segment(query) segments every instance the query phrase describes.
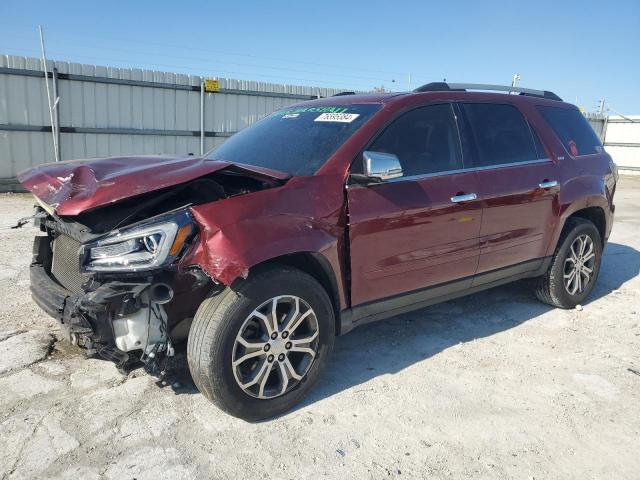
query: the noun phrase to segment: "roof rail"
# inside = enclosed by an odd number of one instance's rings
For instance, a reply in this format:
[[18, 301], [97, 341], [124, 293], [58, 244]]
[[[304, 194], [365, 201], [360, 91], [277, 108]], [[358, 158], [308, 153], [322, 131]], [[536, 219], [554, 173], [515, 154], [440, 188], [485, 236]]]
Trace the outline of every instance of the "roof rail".
[[433, 82], [421, 86], [415, 89], [414, 92], [450, 91], [484, 90], [511, 92], [516, 92], [521, 95], [532, 96], [559, 101], [563, 100], [553, 92], [519, 87], [495, 85], [489, 84], [473, 84], [457, 83]]
[[345, 92], [340, 92], [331, 96], [335, 97], [338, 96], [355, 95], [355, 92], [351, 91], [343, 91]]

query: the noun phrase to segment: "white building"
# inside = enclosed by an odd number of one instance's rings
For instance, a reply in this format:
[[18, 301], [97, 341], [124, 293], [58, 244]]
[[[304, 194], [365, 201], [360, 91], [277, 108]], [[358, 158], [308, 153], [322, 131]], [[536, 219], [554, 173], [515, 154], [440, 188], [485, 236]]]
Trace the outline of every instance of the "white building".
[[634, 170], [640, 172], [640, 115], [634, 115], [632, 116], [609, 116], [606, 123], [606, 130], [604, 144], [606, 150], [613, 158], [620, 170]]

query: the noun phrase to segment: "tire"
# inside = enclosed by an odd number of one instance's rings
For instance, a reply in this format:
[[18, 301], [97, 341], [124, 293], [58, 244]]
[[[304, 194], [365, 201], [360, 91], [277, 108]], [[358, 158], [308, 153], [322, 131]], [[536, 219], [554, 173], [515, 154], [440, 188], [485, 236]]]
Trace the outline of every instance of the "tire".
[[[326, 291], [313, 277], [297, 269], [282, 265], [252, 272], [247, 280], [240, 281], [220, 292], [214, 292], [205, 299], [197, 311], [188, 337], [187, 354], [190, 371], [196, 387], [211, 401], [225, 412], [248, 421], [258, 421], [283, 413], [301, 401], [314, 385], [332, 350], [335, 337], [335, 322], [333, 306]], [[305, 350], [315, 350], [315, 354], [294, 352], [295, 346], [284, 352], [284, 326], [287, 320], [292, 330], [289, 344], [312, 338]], [[263, 374], [258, 382], [245, 390], [240, 383], [249, 384], [261, 374], [263, 368], [270, 371], [266, 380]], [[269, 320], [274, 317], [286, 317], [276, 329]], [[242, 362], [249, 349], [244, 346], [250, 344], [256, 356]], [[297, 318], [304, 317], [295, 327], [295, 312], [306, 312], [306, 316], [300, 313]], [[271, 350], [255, 347], [269, 342]], [[274, 352], [277, 356], [270, 361], [266, 352]], [[277, 315], [270, 314], [275, 300]], [[270, 337], [274, 332], [279, 333], [278, 340]], [[285, 385], [285, 373], [292, 376]], [[234, 360], [241, 363], [232, 366]], [[285, 354], [283, 361], [277, 360]], [[294, 310], [297, 303], [299, 310]]]
[[[556, 307], [567, 309], [573, 308], [584, 301], [589, 295], [595, 286], [600, 268], [603, 247], [600, 233], [596, 227], [591, 221], [577, 217], [570, 217], [566, 223], [557, 245], [549, 268], [545, 274], [537, 279], [535, 292], [538, 299], [543, 302]], [[592, 272], [589, 280], [581, 291], [577, 289], [572, 293], [575, 286], [576, 277], [574, 276], [574, 283], [567, 286], [565, 282], [565, 274], [571, 275], [573, 261], [568, 259], [571, 255], [572, 244], [575, 250], [580, 247], [581, 241], [576, 239], [584, 239], [586, 236], [592, 241], [594, 257], [593, 262], [589, 260], [585, 263], [585, 267], [591, 267]], [[585, 283], [585, 277], [581, 276], [580, 281]], [[566, 278], [570, 282], [572, 278]]]

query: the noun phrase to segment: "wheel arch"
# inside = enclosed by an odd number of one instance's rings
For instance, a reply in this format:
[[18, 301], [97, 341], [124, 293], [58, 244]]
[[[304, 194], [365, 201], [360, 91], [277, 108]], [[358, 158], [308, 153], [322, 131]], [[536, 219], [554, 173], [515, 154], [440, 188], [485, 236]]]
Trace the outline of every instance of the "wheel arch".
[[573, 212], [568, 218], [582, 218], [591, 221], [595, 225], [599, 232], [602, 243], [604, 246], [607, 226], [606, 223], [606, 215], [604, 209], [599, 206], [590, 206]]
[[604, 178], [600, 176], [591, 174], [582, 174], [566, 180], [562, 184], [558, 200], [559, 220], [554, 242], [550, 246], [553, 250], [565, 227], [567, 220], [572, 217], [582, 218], [590, 221], [595, 224], [600, 234], [603, 246], [611, 229], [613, 211], [611, 201], [611, 196]]
[[255, 271], [280, 265], [288, 266], [302, 271], [311, 276], [320, 283], [327, 293], [331, 301], [333, 307], [336, 327], [336, 334], [340, 335], [340, 296], [338, 282], [330, 262], [321, 254], [309, 251], [303, 251], [283, 255], [269, 259], [251, 267], [249, 271], [249, 277]]
[[560, 207], [560, 213], [558, 221], [555, 227], [555, 232], [547, 248], [547, 255], [552, 255], [560, 239], [569, 218], [582, 218], [590, 221], [594, 223], [600, 234], [600, 238], [604, 247], [610, 228], [610, 223], [612, 219], [606, 197], [602, 195], [594, 194], [595, 195], [584, 196]]

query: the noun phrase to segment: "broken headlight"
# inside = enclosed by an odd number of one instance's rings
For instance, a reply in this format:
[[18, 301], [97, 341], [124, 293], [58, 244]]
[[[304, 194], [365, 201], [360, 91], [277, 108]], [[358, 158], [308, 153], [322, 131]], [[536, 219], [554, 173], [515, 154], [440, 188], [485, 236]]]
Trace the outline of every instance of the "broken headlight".
[[158, 222], [148, 223], [112, 233], [94, 243], [84, 246], [84, 270], [91, 272], [132, 271], [150, 270], [164, 266], [172, 262], [181, 251], [192, 230], [192, 224], [189, 216], [185, 211], [173, 217], [158, 219]]

